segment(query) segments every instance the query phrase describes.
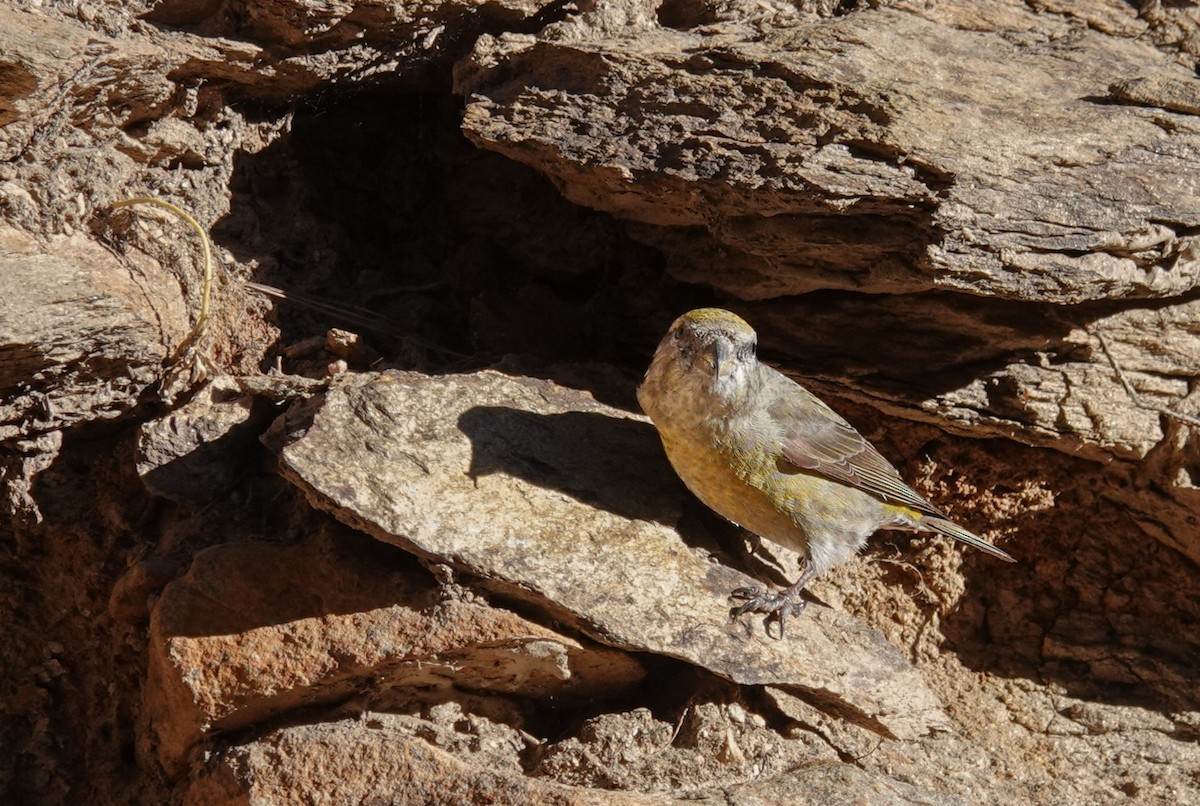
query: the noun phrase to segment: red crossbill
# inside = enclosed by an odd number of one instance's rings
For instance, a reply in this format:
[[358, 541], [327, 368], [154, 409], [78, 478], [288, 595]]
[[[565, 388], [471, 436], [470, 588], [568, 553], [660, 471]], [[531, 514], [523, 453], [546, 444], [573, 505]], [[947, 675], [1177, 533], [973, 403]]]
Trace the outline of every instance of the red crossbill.
[[776, 595], [757, 588], [738, 588], [731, 596], [744, 602], [732, 614], [735, 619], [749, 612], [766, 613], [766, 625], [777, 619], [781, 638], [787, 616], [802, 611], [806, 603], [798, 596], [807, 582], [858, 552], [877, 529], [890, 528], [945, 534], [1012, 563], [1012, 557], [952, 521], [904, 482], [895, 468], [853, 427], [808, 390], [756, 359], [756, 333], [742, 318], [724, 309], [708, 308], [689, 311], [675, 321], [659, 345], [637, 397], [659, 432], [668, 459], [684, 483], [701, 501], [728, 520], [804, 556], [803, 571], [795, 583]]

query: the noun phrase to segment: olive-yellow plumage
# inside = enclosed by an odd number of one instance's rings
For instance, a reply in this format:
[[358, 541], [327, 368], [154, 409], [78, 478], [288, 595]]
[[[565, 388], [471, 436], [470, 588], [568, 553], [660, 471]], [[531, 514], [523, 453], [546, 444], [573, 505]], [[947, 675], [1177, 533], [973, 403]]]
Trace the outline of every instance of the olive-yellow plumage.
[[853, 427], [809, 391], [756, 359], [756, 332], [740, 317], [721, 308], [693, 309], [675, 321], [659, 345], [638, 393], [639, 402], [656, 426], [670, 462], [689, 489], [715, 512], [760, 536], [801, 553], [807, 561], [800, 579], [779, 595], [754, 589], [739, 589], [733, 595], [746, 601], [733, 615], [760, 611], [779, 621], [781, 637], [786, 616], [804, 609], [798, 594], [805, 584], [857, 552], [878, 528], [896, 528], [945, 534], [1011, 562], [1011, 557], [955, 523], [908, 486], [893, 467]]

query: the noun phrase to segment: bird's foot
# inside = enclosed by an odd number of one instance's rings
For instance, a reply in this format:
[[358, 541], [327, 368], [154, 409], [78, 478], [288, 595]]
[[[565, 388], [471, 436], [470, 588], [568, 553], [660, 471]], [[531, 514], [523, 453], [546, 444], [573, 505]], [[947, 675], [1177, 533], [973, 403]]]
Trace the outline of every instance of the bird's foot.
[[790, 616], [798, 616], [807, 607], [807, 601], [800, 598], [800, 590], [795, 586], [778, 593], [773, 593], [759, 587], [745, 587], [736, 589], [730, 593], [730, 601], [742, 601], [740, 605], [730, 610], [731, 621], [735, 621], [747, 613], [759, 613], [766, 614], [763, 624], [768, 636], [771, 634], [770, 623], [779, 622], [779, 640], [784, 637], [786, 619]]

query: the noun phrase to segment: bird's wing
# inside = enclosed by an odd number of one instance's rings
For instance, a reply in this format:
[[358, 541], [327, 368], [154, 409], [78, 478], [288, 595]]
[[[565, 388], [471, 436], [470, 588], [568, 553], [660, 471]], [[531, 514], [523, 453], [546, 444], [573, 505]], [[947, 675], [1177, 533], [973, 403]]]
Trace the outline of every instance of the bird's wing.
[[794, 387], [777, 396], [769, 408], [769, 413], [782, 432], [782, 455], [786, 461], [800, 469], [814, 472], [861, 489], [888, 502], [909, 506], [921, 512], [941, 517], [946, 516], [908, 486], [893, 466], [851, 425], [814, 395], [780, 375], [778, 379]]

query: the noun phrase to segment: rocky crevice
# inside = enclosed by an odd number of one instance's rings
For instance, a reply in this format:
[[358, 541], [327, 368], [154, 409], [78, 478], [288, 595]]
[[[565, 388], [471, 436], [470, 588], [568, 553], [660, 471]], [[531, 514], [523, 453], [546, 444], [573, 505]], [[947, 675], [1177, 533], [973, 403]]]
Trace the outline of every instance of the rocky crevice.
[[[13, 631], [0, 659], [6, 706], [0, 789], [19, 802], [218, 802], [295, 799], [316, 792], [395, 802], [661, 803], [667, 795], [695, 800], [921, 802], [1185, 801], [1196, 796], [1196, 567], [1196, 245], [1195, 13], [1184, 7], [1114, 3], [630, 3], [567, 5], [530, 2], [45, 4], [0, 10], [0, 472], [8, 518], [0, 529], [0, 613]], [[827, 396], [927, 495], [1021, 559], [1004, 569], [930, 539], [881, 534], [871, 551], [820, 580], [799, 635], [781, 645], [727, 621], [724, 595], [751, 575], [778, 583], [794, 576], [795, 556], [756, 549], [688, 497], [666, 467], [631, 395], [650, 348], [679, 311], [712, 302], [738, 310], [759, 328], [764, 356]], [[141, 194], [174, 200], [212, 229], [220, 267], [201, 367], [180, 375], [169, 359], [194, 322], [198, 277], [189, 235], [170, 218], [106, 205]], [[278, 308], [240, 284], [246, 279], [284, 289]], [[1146, 405], [1131, 401], [1114, 363]]]

